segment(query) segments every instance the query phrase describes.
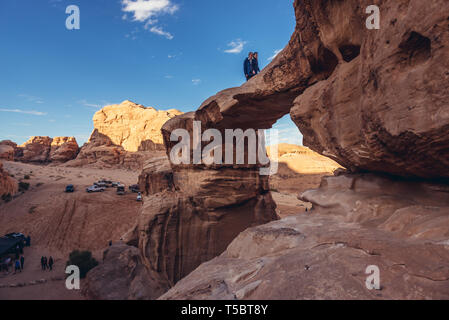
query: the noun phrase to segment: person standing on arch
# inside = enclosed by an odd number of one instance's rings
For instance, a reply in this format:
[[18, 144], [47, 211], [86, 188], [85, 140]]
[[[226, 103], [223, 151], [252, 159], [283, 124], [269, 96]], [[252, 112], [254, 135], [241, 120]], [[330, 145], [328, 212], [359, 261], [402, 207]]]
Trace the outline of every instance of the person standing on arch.
[[253, 57], [253, 53], [251, 52], [249, 52], [248, 56], [244, 61], [244, 72], [247, 82], [253, 76], [252, 63]]
[[251, 62], [251, 67], [253, 75], [251, 76], [253, 76], [257, 75], [260, 71], [258, 60], [258, 52], [254, 52], [253, 54], [253, 58]]

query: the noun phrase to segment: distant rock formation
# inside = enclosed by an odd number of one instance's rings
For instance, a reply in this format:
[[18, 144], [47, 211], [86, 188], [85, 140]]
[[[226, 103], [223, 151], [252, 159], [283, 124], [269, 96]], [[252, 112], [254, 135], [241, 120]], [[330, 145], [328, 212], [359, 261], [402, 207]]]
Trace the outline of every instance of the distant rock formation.
[[0, 159], [8, 161], [14, 161], [17, 144], [9, 140], [3, 140], [5, 141], [0, 141]]
[[27, 163], [52, 163], [50, 162], [61, 163], [66, 162], [73, 159], [77, 156], [79, 149], [76, 139], [73, 137], [56, 137], [54, 138], [38, 136], [33, 136], [28, 141], [21, 145], [15, 147], [15, 153], [14, 160]]
[[74, 137], [55, 137], [52, 141], [50, 151], [49, 159], [51, 162], [62, 163], [75, 159], [79, 151], [79, 147], [77, 142]]
[[77, 159], [66, 164], [68, 166], [89, 166], [103, 168], [107, 168], [120, 167], [135, 170], [141, 170], [145, 160], [155, 155], [161, 155], [156, 152], [164, 150], [161, 128], [168, 120], [183, 113], [177, 110], [159, 111], [153, 108], [143, 106], [129, 101], [125, 101], [118, 105], [106, 106], [95, 114], [93, 118], [94, 126], [94, 130], [88, 142], [81, 149]]
[[[267, 153], [271, 160], [279, 162], [280, 166], [282, 164], [286, 165], [289, 169], [295, 173], [304, 174], [332, 173], [336, 170], [342, 168], [340, 165], [331, 159], [323, 156], [306, 147], [284, 143], [273, 147], [267, 147]], [[278, 171], [279, 174], [284, 174], [282, 169], [282, 166]], [[276, 149], [277, 154], [273, 154]]]
[[167, 121], [176, 116], [183, 113], [174, 109], [166, 111], [159, 111], [151, 107], [146, 107], [129, 101], [125, 101], [120, 104], [107, 106], [96, 113], [93, 118], [94, 126], [95, 130], [100, 134], [109, 138], [112, 144], [123, 147], [124, 151], [130, 152], [164, 150], [162, 135], [160, 130]]
[[17, 192], [18, 188], [18, 186], [16, 180], [9, 176], [8, 172], [6, 172], [3, 168], [3, 164], [4, 163], [0, 162], [0, 197], [3, 197], [9, 195], [13, 195]]

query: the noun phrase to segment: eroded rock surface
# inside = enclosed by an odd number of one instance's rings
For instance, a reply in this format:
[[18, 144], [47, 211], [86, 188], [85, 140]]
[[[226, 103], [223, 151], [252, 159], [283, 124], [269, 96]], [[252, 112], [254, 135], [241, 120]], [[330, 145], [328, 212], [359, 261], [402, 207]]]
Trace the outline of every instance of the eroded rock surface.
[[[322, 188], [304, 193], [303, 198], [314, 203], [314, 210], [307, 214], [291, 216], [270, 224], [249, 229], [240, 234], [222, 255], [204, 264], [178, 283], [160, 299], [322, 299], [449, 299], [449, 190], [446, 185], [441, 185], [392, 181], [387, 178], [369, 175], [365, 176], [342, 176], [324, 179]], [[367, 290], [365, 283], [367, 277], [366, 270], [371, 264], [380, 268], [381, 290]]]
[[92, 134], [88, 143], [83, 146], [75, 159], [64, 164], [64, 166], [73, 167], [88, 167], [104, 169], [107, 168], [120, 168], [132, 170], [142, 170], [143, 165], [149, 158], [161, 156], [165, 153], [161, 151], [148, 151], [128, 152], [121, 146], [116, 145], [106, 136], [95, 130]]
[[[449, 126], [448, 86], [449, 52], [447, 45], [449, 41], [448, 19], [449, 3], [443, 0], [423, 1], [379, 1], [375, 4], [381, 9], [381, 28], [375, 31], [365, 28], [364, 1], [315, 1], [296, 7], [306, 7], [309, 21], [317, 26], [316, 40], [338, 59], [338, 64], [330, 77], [310, 87], [295, 100], [291, 115], [305, 137], [304, 143], [313, 149], [336, 160], [345, 167], [354, 171], [385, 172], [396, 175], [429, 178], [449, 177], [449, 137], [447, 133]], [[306, 43], [304, 51], [309, 49]]]

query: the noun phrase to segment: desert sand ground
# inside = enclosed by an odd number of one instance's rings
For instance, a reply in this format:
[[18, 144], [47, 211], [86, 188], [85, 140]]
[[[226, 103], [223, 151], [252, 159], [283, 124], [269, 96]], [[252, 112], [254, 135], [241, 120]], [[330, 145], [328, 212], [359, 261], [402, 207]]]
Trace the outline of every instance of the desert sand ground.
[[[76, 249], [92, 251], [96, 259], [101, 259], [103, 248], [107, 247], [109, 241], [116, 241], [134, 225], [141, 204], [136, 201], [136, 194], [128, 192], [125, 196], [118, 196], [112, 188], [102, 193], [89, 194], [85, 192], [85, 188], [94, 182], [104, 178], [114, 181], [118, 181], [128, 186], [137, 182], [138, 173], [125, 170], [106, 170], [35, 165], [12, 162], [4, 162], [4, 166], [17, 180], [21, 180], [30, 184], [30, 189], [7, 203], [0, 204], [0, 236], [12, 232], [20, 232], [31, 236], [32, 247], [25, 249], [26, 268], [22, 274], [12, 275], [0, 275], [0, 285], [11, 285], [55, 277], [64, 278], [64, 268], [70, 252]], [[58, 280], [30, 286], [0, 289], [0, 299], [81, 299], [79, 293], [67, 291], [63, 280]], [[51, 274], [40, 271], [40, 259], [42, 255], [51, 256], [56, 259], [56, 270]], [[75, 193], [63, 193], [67, 184], [75, 185]], [[31, 179], [23, 179], [27, 174]]]
[[[117, 196], [114, 188], [107, 189], [104, 193], [86, 193], [84, 189], [94, 182], [104, 178], [114, 181], [118, 181], [128, 186], [137, 182], [137, 173], [124, 170], [109, 170], [70, 168], [65, 168], [50, 166], [41, 166], [12, 162], [5, 162], [4, 166], [14, 177], [30, 184], [30, 189], [9, 202], [0, 206], [0, 234], [5, 234], [11, 232], [21, 232], [32, 237], [32, 243], [50, 248], [56, 252], [67, 254], [74, 249], [86, 249], [94, 251], [105, 247], [110, 240], [116, 241], [133, 226], [139, 208], [141, 204], [136, 201], [136, 194], [128, 192], [125, 196]], [[64, 193], [66, 184], [74, 184], [76, 192], [72, 193]], [[30, 179], [23, 180], [24, 175], [29, 175]]]

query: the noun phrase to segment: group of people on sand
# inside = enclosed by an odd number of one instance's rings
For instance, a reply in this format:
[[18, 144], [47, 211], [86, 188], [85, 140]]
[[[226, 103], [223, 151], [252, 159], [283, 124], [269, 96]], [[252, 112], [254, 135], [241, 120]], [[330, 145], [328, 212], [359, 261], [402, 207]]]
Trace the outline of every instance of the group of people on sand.
[[249, 52], [248, 57], [245, 59], [244, 64], [244, 73], [247, 81], [258, 74], [260, 71], [258, 59], [258, 52]]
[[52, 271], [53, 269], [54, 261], [52, 257], [50, 256], [48, 259], [46, 256], [42, 256], [41, 259], [41, 267], [43, 271], [47, 270]]

